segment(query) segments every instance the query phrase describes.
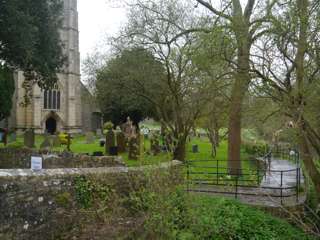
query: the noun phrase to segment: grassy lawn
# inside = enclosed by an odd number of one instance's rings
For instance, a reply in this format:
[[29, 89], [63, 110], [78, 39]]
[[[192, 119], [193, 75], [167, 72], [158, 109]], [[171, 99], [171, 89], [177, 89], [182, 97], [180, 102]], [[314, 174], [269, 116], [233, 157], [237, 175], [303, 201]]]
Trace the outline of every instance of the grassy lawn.
[[[220, 177], [219, 181], [222, 183], [225, 178], [229, 177], [227, 171], [227, 141], [222, 141], [219, 148], [217, 150], [217, 155], [214, 159], [211, 155], [211, 144], [207, 138], [193, 138], [187, 145], [186, 159], [192, 161], [197, 160], [211, 160], [211, 162], [197, 162], [192, 164], [197, 165], [189, 169], [193, 172], [203, 172], [206, 174], [194, 174], [190, 176], [194, 179], [202, 179], [204, 178], [212, 181], [216, 179], [216, 175], [211, 173], [217, 173], [217, 163], [220, 165], [218, 166]], [[128, 160], [128, 153], [121, 154], [121, 155], [128, 167], [136, 166], [157, 164], [162, 162], [166, 162], [172, 160], [172, 157], [170, 153], [163, 152], [156, 156], [148, 154], [150, 147], [150, 141], [145, 138], [144, 145], [145, 151], [139, 160]], [[105, 151], [104, 147], [100, 147], [99, 143], [99, 139], [96, 139], [94, 143], [87, 144], [84, 136], [77, 136], [72, 141], [71, 150], [76, 153], [85, 153], [90, 155], [94, 152], [100, 151], [104, 152]], [[256, 173], [256, 167], [251, 164], [248, 160], [249, 156], [246, 152], [242, 150], [241, 153], [243, 173], [246, 174]], [[23, 147], [23, 139], [20, 135], [15, 142], [8, 145], [12, 147]], [[38, 150], [45, 137], [40, 135], [36, 135], [36, 147]], [[199, 148], [199, 153], [192, 153], [192, 146], [193, 144], [197, 144]], [[53, 148], [54, 151], [62, 151], [66, 149], [66, 146]], [[251, 175], [250, 180], [247, 176], [243, 176], [242, 180], [247, 180], [254, 181]], [[4, 144], [0, 144], [1, 148]]]
[[[211, 146], [207, 138], [200, 139], [198, 138], [193, 140], [189, 143], [187, 155], [187, 159], [192, 161], [195, 160], [210, 160], [212, 161], [207, 161], [191, 162], [189, 170], [193, 173], [190, 176], [191, 179], [195, 179], [202, 180], [209, 182], [217, 183], [217, 172], [219, 176], [219, 183], [222, 184], [229, 182], [229, 183], [233, 182], [228, 173], [227, 164], [227, 156], [228, 146], [226, 141], [221, 142], [220, 146], [217, 150], [217, 154], [214, 159], [211, 155]], [[241, 184], [250, 185], [258, 183], [257, 167], [249, 160], [249, 156], [242, 148], [241, 152], [242, 166], [242, 170], [243, 176], [240, 178]], [[200, 153], [191, 153], [191, 146], [194, 144], [198, 144]], [[261, 179], [263, 173], [261, 171], [259, 179]], [[201, 175], [196, 173], [201, 172]]]

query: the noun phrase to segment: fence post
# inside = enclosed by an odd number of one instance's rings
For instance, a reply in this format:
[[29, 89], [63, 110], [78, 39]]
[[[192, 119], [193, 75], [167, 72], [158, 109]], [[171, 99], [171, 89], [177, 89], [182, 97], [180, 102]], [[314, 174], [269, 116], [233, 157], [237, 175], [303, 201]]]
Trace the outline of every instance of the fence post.
[[238, 199], [238, 176], [236, 176], [236, 184], [235, 195], [235, 199]]
[[187, 190], [189, 193], [189, 185], [190, 177], [189, 174], [190, 176], [189, 171], [189, 167], [190, 165], [188, 160], [187, 163]]
[[299, 168], [297, 168], [296, 173], [296, 201], [298, 204], [299, 200]]
[[280, 187], [281, 191], [280, 195], [281, 197], [281, 205], [283, 205], [283, 187], [282, 189], [283, 185], [283, 171], [281, 171], [281, 189]]
[[257, 186], [259, 186], [260, 182], [260, 171], [259, 164], [257, 164]]
[[216, 184], [219, 185], [219, 161], [217, 158], [216, 165]]

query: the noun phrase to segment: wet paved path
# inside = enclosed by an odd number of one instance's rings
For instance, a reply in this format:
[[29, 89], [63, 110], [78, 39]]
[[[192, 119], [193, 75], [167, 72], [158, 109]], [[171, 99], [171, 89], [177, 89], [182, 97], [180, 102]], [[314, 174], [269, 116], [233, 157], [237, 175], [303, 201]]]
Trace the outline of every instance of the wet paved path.
[[269, 169], [266, 173], [266, 176], [262, 179], [261, 186], [264, 187], [280, 187], [282, 186], [283, 188], [292, 187], [296, 186], [297, 181], [299, 176], [301, 185], [304, 183], [304, 179], [301, 168], [299, 174], [299, 170], [297, 170], [298, 166], [294, 163], [287, 160], [273, 159], [271, 161], [270, 172]]
[[[297, 181], [300, 177], [300, 186], [304, 186], [304, 177], [301, 169], [297, 170], [298, 166], [293, 162], [286, 160], [272, 159], [271, 164], [261, 182], [260, 186], [252, 187], [239, 187], [237, 197], [235, 194], [235, 186], [217, 186], [197, 184], [191, 187], [191, 192], [194, 192], [202, 194], [235, 198], [235, 197], [242, 202], [253, 205], [256, 205], [272, 207], [278, 207], [282, 205], [287, 206], [294, 206], [305, 203], [306, 197], [302, 192], [297, 195]], [[280, 196], [283, 195], [282, 202]], [[221, 192], [219, 193], [213, 193], [215, 192]]]

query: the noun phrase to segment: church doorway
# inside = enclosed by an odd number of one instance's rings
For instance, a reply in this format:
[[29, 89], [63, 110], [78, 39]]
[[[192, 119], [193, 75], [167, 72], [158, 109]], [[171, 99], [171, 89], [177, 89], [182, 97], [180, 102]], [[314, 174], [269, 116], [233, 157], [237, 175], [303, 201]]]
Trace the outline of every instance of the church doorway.
[[54, 135], [56, 133], [57, 129], [57, 122], [55, 118], [51, 117], [49, 117], [46, 121], [46, 132], [49, 134]]

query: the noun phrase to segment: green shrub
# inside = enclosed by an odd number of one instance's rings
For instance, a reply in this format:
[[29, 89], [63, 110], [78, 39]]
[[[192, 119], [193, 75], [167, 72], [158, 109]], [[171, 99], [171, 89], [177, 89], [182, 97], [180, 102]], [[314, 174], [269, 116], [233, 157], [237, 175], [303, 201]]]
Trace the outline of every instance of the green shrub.
[[195, 221], [191, 227], [191, 232], [193, 232], [195, 239], [225, 239], [246, 240], [250, 239], [259, 240], [268, 240], [272, 239], [277, 240], [297, 240], [316, 239], [306, 235], [301, 231], [292, 226], [284, 220], [277, 219], [254, 208], [244, 205], [232, 200], [228, 200], [221, 198], [199, 197], [195, 202], [192, 212]]
[[269, 150], [269, 146], [265, 143], [261, 143], [255, 142], [257, 143], [251, 142], [244, 142], [242, 145], [243, 149], [244, 147], [245, 152], [252, 156], [264, 156]]
[[77, 202], [82, 208], [87, 209], [91, 207], [93, 207], [93, 205], [102, 204], [101, 208], [105, 208], [107, 203], [110, 198], [111, 194], [115, 191], [108, 185], [100, 182], [83, 176], [80, 176], [75, 179], [75, 186], [76, 198]]
[[199, 240], [234, 240], [299, 240], [316, 239], [306, 235], [300, 230], [292, 226], [284, 220], [277, 219], [254, 208], [244, 205], [232, 200], [202, 196], [194, 197], [187, 196], [187, 194], [179, 190], [171, 195], [154, 197], [149, 204], [148, 213], [144, 227], [144, 234], [140, 239], [158, 239]]

